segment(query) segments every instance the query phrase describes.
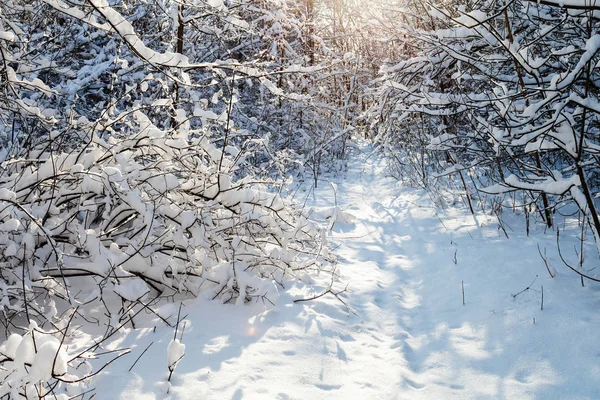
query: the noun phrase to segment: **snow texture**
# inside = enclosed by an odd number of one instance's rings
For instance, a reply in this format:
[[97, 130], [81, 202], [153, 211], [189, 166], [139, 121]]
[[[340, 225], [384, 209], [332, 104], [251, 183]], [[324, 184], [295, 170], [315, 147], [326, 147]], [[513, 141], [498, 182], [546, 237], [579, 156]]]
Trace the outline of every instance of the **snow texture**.
[[181, 343], [178, 339], [173, 339], [169, 344], [167, 349], [168, 361], [168, 367], [169, 371], [174, 370], [178, 362], [184, 357], [185, 353], [185, 345]]
[[[370, 147], [363, 145], [364, 155], [354, 155], [348, 176], [336, 181], [337, 186], [322, 184], [309, 203], [314, 210], [314, 218], [335, 215], [340, 208], [355, 215], [352, 224], [332, 228], [327, 235], [338, 244], [340, 284], [333, 287], [341, 290], [347, 282], [352, 294], [340, 294], [356, 314], [351, 313], [332, 296], [324, 296], [313, 302], [292, 302], [320, 293], [330, 278], [322, 275], [313, 288], [298, 284], [287, 287], [274, 307], [253, 303], [240, 308], [202, 299], [185, 304], [186, 318], [194, 323], [185, 329], [186, 347], [173, 338], [172, 327], [127, 332], [114, 341], [126, 346], [134, 346], [133, 356], [139, 356], [149, 343], [155, 343], [130, 373], [131, 360], [116, 363], [96, 381], [98, 397], [136, 400], [164, 398], [166, 391], [169, 399], [320, 399], [597, 399], [600, 395], [595, 332], [599, 323], [600, 296], [594, 287], [581, 288], [579, 280], [562, 265], [554, 251], [556, 237], [543, 235], [543, 226], [527, 237], [519, 219], [513, 220], [509, 240], [498, 229], [495, 218], [478, 213], [473, 217], [461, 207], [438, 210], [424, 191], [402, 188], [393, 179], [385, 178], [383, 162], [370, 154]], [[165, 377], [164, 352], [156, 349], [157, 344], [168, 345], [168, 366], [172, 366], [185, 352], [188, 356], [180, 360], [169, 385]], [[556, 277], [551, 279], [535, 247], [548, 248], [547, 256]], [[173, 316], [177, 308], [167, 306], [160, 313]], [[544, 307], [541, 311], [541, 285], [544, 291]]]

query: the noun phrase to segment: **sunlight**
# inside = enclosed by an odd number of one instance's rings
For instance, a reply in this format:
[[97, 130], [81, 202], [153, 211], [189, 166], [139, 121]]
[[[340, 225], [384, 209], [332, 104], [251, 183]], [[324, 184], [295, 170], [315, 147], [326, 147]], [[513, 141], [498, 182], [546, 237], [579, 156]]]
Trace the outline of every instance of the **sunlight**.
[[481, 327], [477, 328], [465, 322], [460, 328], [450, 330], [450, 336], [449, 340], [453, 348], [461, 355], [476, 360], [482, 360], [491, 357], [491, 354], [485, 349], [487, 341], [486, 327]]
[[0, 357], [0, 400], [41, 398], [158, 399], [372, 399], [573, 398], [600, 399], [600, 352], [596, 333], [600, 322], [600, 61], [600, 5], [580, 0], [429, 1], [389, 0], [0, 0]]
[[229, 339], [229, 335], [223, 335], [225, 336], [220, 336], [213, 338], [204, 346], [203, 350], [203, 354], [208, 355], [217, 353], [230, 346]]

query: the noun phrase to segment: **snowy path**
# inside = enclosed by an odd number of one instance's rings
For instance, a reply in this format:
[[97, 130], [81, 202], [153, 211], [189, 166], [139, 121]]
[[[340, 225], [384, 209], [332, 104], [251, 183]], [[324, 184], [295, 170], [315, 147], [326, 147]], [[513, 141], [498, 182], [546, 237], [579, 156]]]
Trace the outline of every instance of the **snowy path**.
[[[132, 361], [100, 379], [102, 399], [464, 399], [585, 399], [600, 398], [600, 347], [595, 340], [600, 323], [598, 290], [578, 287], [578, 280], [566, 273], [551, 281], [537, 253], [535, 241], [515, 232], [508, 241], [485, 216], [477, 221], [463, 212], [449, 209], [439, 216], [424, 193], [400, 188], [393, 179], [384, 178], [382, 161], [364, 153], [352, 163], [346, 181], [337, 182], [337, 203], [356, 217], [355, 224], [335, 225], [330, 237], [339, 245], [339, 271], [352, 293], [345, 297], [357, 315], [349, 314], [331, 295], [312, 302], [292, 304], [292, 297], [305, 294], [292, 287], [273, 310], [261, 314], [261, 307], [234, 307], [201, 300], [187, 309], [191, 325], [185, 332], [186, 355], [176, 369], [169, 394], [164, 393], [166, 345], [172, 336], [171, 329], [133, 333], [120, 344], [137, 343], [136, 355], [153, 340], [154, 350], [145, 355], [131, 373], [126, 372]], [[315, 196], [314, 207], [331, 207], [335, 202], [332, 186], [323, 181]], [[540, 284], [545, 286], [544, 312], [540, 310]], [[534, 286], [515, 298], [511, 295], [527, 287], [538, 274]], [[461, 284], [464, 280], [466, 305], [462, 305]]]

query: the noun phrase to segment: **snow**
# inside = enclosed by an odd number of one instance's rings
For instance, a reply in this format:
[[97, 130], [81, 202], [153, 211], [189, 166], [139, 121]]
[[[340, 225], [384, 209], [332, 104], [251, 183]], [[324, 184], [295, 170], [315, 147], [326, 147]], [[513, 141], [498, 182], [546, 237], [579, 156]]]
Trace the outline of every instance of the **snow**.
[[[73, 377], [67, 374], [69, 366], [69, 356], [59, 340], [51, 334], [40, 329], [33, 321], [29, 327], [28, 332], [24, 335], [12, 334], [0, 348], [0, 361], [2, 365], [0, 372], [0, 380], [2, 384], [0, 388], [0, 396], [4, 397], [9, 394], [16, 398], [14, 389], [24, 384], [25, 391], [29, 393], [34, 384], [50, 381], [54, 377], [60, 377], [68, 380]], [[65, 398], [58, 394], [58, 398]]]
[[19, 230], [22, 225], [20, 221], [21, 220], [15, 219], [13, 218], [1, 224], [0, 225], [0, 232], [6, 232], [15, 231]]
[[31, 374], [34, 379], [47, 380], [53, 375], [58, 376], [64, 375], [67, 371], [67, 362], [68, 358], [62, 349], [59, 348], [59, 343], [57, 339], [53, 338], [46, 342], [39, 347], [33, 361]]
[[579, 75], [583, 69], [590, 61], [596, 54], [600, 49], [600, 35], [596, 34], [589, 38], [586, 43], [585, 48], [586, 51], [582, 54], [578, 63], [566, 76], [566, 77], [557, 84], [556, 87], [557, 90], [562, 90], [572, 84], [572, 83]]
[[[180, 313], [187, 319], [183, 340], [172, 338], [178, 307], [173, 303], [165, 304], [156, 312], [174, 326], [157, 323], [146, 329], [128, 329], [116, 335], [106, 347], [132, 347], [132, 355], [117, 360], [92, 381], [97, 398], [124, 399], [387, 399], [594, 399], [600, 396], [600, 373], [596, 333], [599, 322], [600, 291], [591, 283], [582, 288], [578, 277], [564, 267], [554, 252], [556, 237], [552, 232], [545, 236], [543, 228], [532, 226], [532, 236], [527, 236], [520, 216], [505, 216], [512, 227], [506, 240], [495, 218], [479, 213], [472, 217], [463, 207], [436, 208], [426, 192], [402, 187], [385, 174], [384, 162], [364, 143], [360, 154], [352, 155], [347, 176], [320, 182], [313, 196], [307, 187], [305, 193], [315, 221], [329, 227], [326, 234], [334, 243], [340, 280], [331, 287], [349, 305], [349, 310], [330, 294], [308, 302], [293, 302], [323, 293], [331, 279], [326, 272], [311, 285], [299, 281], [277, 289], [280, 297], [272, 304], [257, 302], [236, 306], [202, 298], [184, 303]], [[14, 336], [1, 352], [34, 356], [31, 340]], [[551, 279], [537, 251], [537, 245], [546, 252], [557, 277]], [[234, 268], [242, 288], [249, 278], [241, 263]], [[564, 232], [565, 250], [577, 241]], [[214, 269], [214, 273], [231, 273], [231, 268]], [[541, 311], [541, 286], [544, 291], [544, 307]], [[326, 217], [338, 219], [330, 226]], [[180, 217], [190, 222], [193, 214]], [[129, 371], [138, 355], [140, 361]]]
[[560, 179], [556, 180], [552, 179], [548, 179], [542, 183], [528, 184], [530, 183], [521, 182], [514, 174], [506, 178], [506, 183], [514, 187], [525, 189], [538, 190], [548, 193], [553, 194], [561, 195], [568, 191], [573, 186], [577, 186], [581, 184], [579, 177], [575, 175], [568, 179]]
[[224, 4], [223, 0], [208, 0], [207, 3], [208, 4], [212, 7], [216, 8], [220, 8], [224, 6]]
[[6, 188], [0, 188], [0, 200], [6, 200], [14, 202], [16, 199], [16, 193]]
[[2, 40], [11, 41], [11, 42], [16, 40], [14, 33], [6, 31], [1, 31], [0, 29], [0, 40]]
[[284, 93], [282, 89], [277, 87], [273, 82], [265, 78], [261, 78], [261, 84], [269, 90], [272, 94], [281, 96], [285, 94]]
[[17, 349], [23, 339], [21, 335], [16, 334], [12, 333], [9, 337], [7, 341], [0, 347], [0, 353], [4, 355], [9, 358], [14, 359], [16, 354]]
[[472, 28], [484, 22], [490, 18], [487, 14], [480, 10], [474, 10], [466, 14], [461, 15], [460, 17], [456, 18], [456, 21], [465, 26], [469, 28]]
[[493, 194], [498, 194], [517, 189], [538, 191], [557, 195], [563, 195], [569, 191], [574, 187], [581, 185], [581, 181], [577, 175], [573, 175], [567, 179], [562, 177], [559, 171], [554, 171], [554, 176], [546, 179], [531, 183], [523, 181], [513, 174], [509, 175], [505, 180], [505, 184], [496, 184], [483, 189], [486, 193]]
[[173, 339], [169, 344], [167, 349], [168, 359], [168, 368], [170, 371], [174, 370], [178, 362], [184, 357], [185, 353], [185, 345], [181, 343], [178, 339]]
[[[127, 300], [132, 301], [138, 300], [144, 297], [149, 291], [148, 285], [143, 281], [139, 279], [120, 280], [122, 281], [115, 285], [113, 290], [119, 295], [123, 298]], [[111, 249], [112, 251], [112, 244]]]
[[126, 20], [123, 16], [112, 8], [106, 0], [90, 0], [90, 3], [102, 17], [106, 19], [112, 30], [116, 31], [137, 55], [141, 58], [150, 62], [166, 66], [177, 67], [189, 66], [188, 58], [181, 54], [171, 52], [159, 53], [147, 47], [138, 36], [130, 22]]
[[66, 14], [82, 21], [98, 29], [106, 31], [110, 31], [110, 26], [105, 23], [101, 24], [96, 21], [96, 19], [91, 16], [87, 13], [74, 7], [70, 7], [62, 1], [58, 0], [42, 0], [47, 4], [53, 7], [57, 10]]
[[15, 243], [13, 242], [9, 242], [11, 243], [7, 246], [5, 251], [4, 252], [4, 256], [7, 257], [11, 257], [16, 255], [18, 249]]

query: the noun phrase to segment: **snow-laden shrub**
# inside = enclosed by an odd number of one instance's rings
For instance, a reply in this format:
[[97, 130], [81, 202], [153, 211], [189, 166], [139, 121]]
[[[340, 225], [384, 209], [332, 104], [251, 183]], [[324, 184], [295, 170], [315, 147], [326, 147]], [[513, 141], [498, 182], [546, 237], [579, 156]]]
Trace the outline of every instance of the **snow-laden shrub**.
[[[134, 316], [142, 310], [157, 314], [155, 298], [180, 294], [197, 296], [203, 294], [225, 302], [273, 301], [286, 279], [306, 278], [308, 273], [317, 271], [326, 254], [319, 229], [269, 187], [274, 182], [256, 182], [251, 178], [233, 179], [234, 164], [229, 156], [209, 142], [201, 132], [178, 133], [159, 129], [140, 111], [129, 114], [128, 133], [122, 136], [115, 132], [104, 141], [99, 134], [91, 134], [88, 144], [68, 153], [51, 152], [52, 138], [29, 153], [30, 158], [9, 158], [1, 165], [0, 192], [0, 301], [6, 328], [14, 321], [54, 325], [77, 307], [94, 302], [105, 309], [108, 336], [128, 323], [134, 324]], [[20, 393], [27, 399], [31, 380], [14, 380], [14, 367], [41, 371], [30, 379], [47, 379], [34, 361], [43, 348], [38, 345], [32, 352], [32, 360], [22, 362], [12, 357], [14, 336], [10, 336], [0, 349], [0, 385], [21, 385]], [[63, 326], [43, 335], [59, 340], [70, 328]], [[51, 378], [61, 380], [62, 374], [54, 373]], [[57, 346], [55, 353], [62, 357]], [[237, 149], [227, 148], [231, 154]]]
[[[321, 234], [295, 207], [275, 193], [285, 192], [285, 183], [277, 183], [307, 163], [305, 155], [311, 153], [315, 172], [334, 147], [328, 137], [345, 128], [343, 141], [351, 129], [340, 122], [326, 132], [307, 90], [309, 84], [285, 84], [326, 70], [304, 62], [299, 37], [285, 34], [291, 25], [269, 18], [281, 14], [277, 2], [263, 2], [260, 7], [247, 0], [217, 7], [206, 2], [136, 1], [124, 4], [96, 0], [65, 6], [62, 2], [13, 0], [1, 4], [0, 33], [0, 80], [6, 89], [0, 92], [0, 319], [4, 336], [0, 336], [0, 386], [10, 388], [0, 398], [38, 398], [49, 392], [55, 398], [85, 381], [109, 360], [88, 363], [121, 328], [148, 326], [146, 317], [172, 324], [169, 306], [183, 297], [201, 295], [227, 302], [273, 301], [287, 279], [305, 279], [309, 273], [318, 271], [326, 253]], [[53, 350], [68, 349], [67, 368], [73, 379], [55, 370], [24, 379], [18, 377], [35, 370], [37, 362], [17, 360], [5, 353], [14, 347], [5, 345], [13, 334], [33, 337], [32, 361], [39, 352], [35, 338], [63, 343]], [[290, 47], [275, 45], [277, 38], [291, 41]]]
[[501, 204], [522, 212], [528, 224], [530, 215], [537, 216], [549, 228], [559, 227], [555, 220], [566, 206], [574, 206], [589, 229], [600, 255], [600, 225], [598, 173], [600, 140], [597, 122], [600, 116], [597, 66], [600, 61], [600, 38], [590, 23], [595, 10], [590, 6], [572, 8], [550, 3], [536, 4], [526, 1], [510, 2], [484, 1], [457, 7], [447, 7], [440, 3], [427, 9], [430, 19], [412, 22], [417, 29], [407, 26], [400, 29], [413, 50], [382, 71], [377, 102], [370, 114], [372, 124], [378, 131], [378, 139], [392, 159], [392, 172], [413, 175], [409, 180], [438, 193], [444, 187], [464, 198], [473, 214], [479, 207], [499, 216]]
[[264, 184], [247, 179], [232, 181], [230, 159], [201, 136], [192, 140], [174, 137], [152, 125], [141, 112], [135, 112], [141, 130], [137, 134], [122, 138], [111, 138], [106, 141], [94, 137], [89, 145], [68, 154], [41, 153], [33, 160], [18, 159], [5, 161], [0, 196], [0, 260], [3, 264], [1, 279], [10, 287], [2, 291], [4, 305], [17, 312], [22, 311], [25, 296], [14, 294], [22, 291], [21, 283], [48, 290], [70, 302], [80, 299], [71, 289], [73, 277], [96, 276], [104, 280], [103, 284], [127, 300], [136, 300], [151, 290], [199, 293], [200, 287], [210, 282], [224, 300], [238, 299], [243, 301], [266, 293], [264, 281], [281, 283], [285, 277], [296, 277], [300, 271], [318, 267], [320, 235], [317, 229], [277, 195], [269, 192]]
[[[56, 378], [73, 383], [79, 379], [74, 373], [76, 368], [70, 360], [63, 341], [51, 334], [39, 328], [36, 323], [32, 320], [26, 333], [22, 335], [14, 333], [0, 346], [0, 361], [3, 367], [0, 371], [0, 398], [44, 398], [52, 395], [59, 383]], [[67, 394], [53, 394], [59, 399], [68, 399]], [[54, 382], [46, 387], [42, 382]], [[83, 370], [89, 371], [89, 369], [81, 368]]]

